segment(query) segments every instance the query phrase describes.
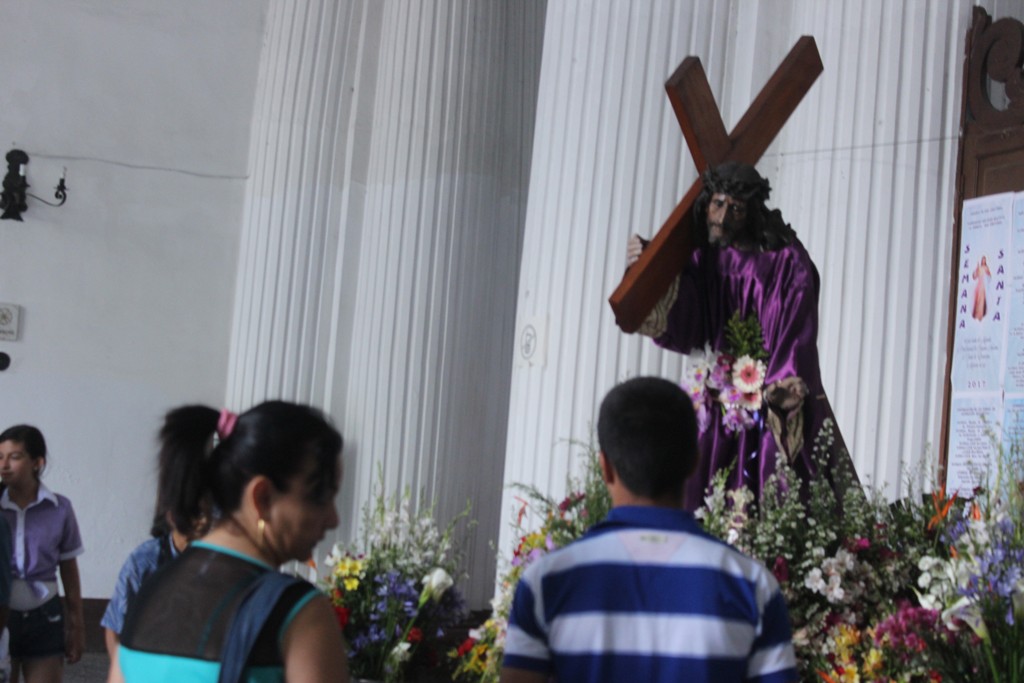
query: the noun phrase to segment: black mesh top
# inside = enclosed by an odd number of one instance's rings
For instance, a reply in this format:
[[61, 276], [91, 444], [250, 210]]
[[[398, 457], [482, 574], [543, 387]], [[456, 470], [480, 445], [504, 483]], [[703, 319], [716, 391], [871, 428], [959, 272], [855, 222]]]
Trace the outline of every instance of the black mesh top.
[[[265, 565], [223, 549], [199, 542], [192, 545], [174, 561], [162, 567], [146, 580], [127, 615], [121, 639], [123, 645], [131, 650], [219, 662], [223, 642], [233, 617], [246, 590], [261, 574], [272, 570]], [[261, 632], [248, 662], [248, 666], [283, 666], [279, 644], [282, 628], [295, 606], [317, 589], [304, 581], [287, 589], [275, 607]]]

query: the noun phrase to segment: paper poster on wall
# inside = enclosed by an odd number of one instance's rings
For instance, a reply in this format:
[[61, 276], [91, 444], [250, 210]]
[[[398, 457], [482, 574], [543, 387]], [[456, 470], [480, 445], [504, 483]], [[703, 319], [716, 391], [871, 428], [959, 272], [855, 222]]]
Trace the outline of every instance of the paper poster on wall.
[[1004, 399], [1001, 435], [1002, 439], [1002, 446], [1005, 452], [1009, 452], [1013, 447], [1019, 451], [1024, 444], [1024, 395], [1006, 395]]
[[1000, 443], [999, 425], [1002, 419], [1003, 402], [1000, 393], [954, 395], [951, 403], [950, 414], [949, 455], [947, 462], [946, 489], [950, 494], [955, 491], [961, 496], [968, 498], [976, 487], [986, 485], [988, 476], [995, 463], [996, 444]]
[[1002, 371], [1008, 303], [1007, 288], [1009, 281], [1008, 267], [1011, 261], [1011, 218], [1014, 201], [1012, 192], [964, 201], [963, 205], [961, 243], [958, 279], [953, 363], [951, 381], [953, 391], [999, 391], [1002, 387]]
[[1011, 263], [1016, 265], [1011, 270], [1007, 288], [1010, 304], [1007, 316], [1006, 353], [1004, 380], [1004, 390], [1009, 394], [1024, 393], [1024, 193], [1017, 193], [1013, 207], [1011, 255]]
[[996, 471], [999, 451], [1024, 442], [1024, 196], [1024, 192], [994, 195], [963, 201], [962, 228], [957, 278], [955, 327], [951, 376], [950, 418], [946, 478], [947, 491], [959, 490], [961, 496], [970, 496], [975, 487], [995, 484], [986, 479]]

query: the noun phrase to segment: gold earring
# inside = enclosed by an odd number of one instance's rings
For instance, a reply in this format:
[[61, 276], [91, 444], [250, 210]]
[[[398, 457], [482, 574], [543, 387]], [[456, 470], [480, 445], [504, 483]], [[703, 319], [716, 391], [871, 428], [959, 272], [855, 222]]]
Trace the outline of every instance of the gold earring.
[[260, 518], [257, 524], [257, 544], [261, 549], [263, 545], [264, 534], [266, 525], [264, 520]]

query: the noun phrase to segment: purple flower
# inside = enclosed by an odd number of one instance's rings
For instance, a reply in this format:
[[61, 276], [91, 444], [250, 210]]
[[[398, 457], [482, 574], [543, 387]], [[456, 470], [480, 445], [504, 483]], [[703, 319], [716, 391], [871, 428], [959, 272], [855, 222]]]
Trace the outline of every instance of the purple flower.
[[733, 433], [737, 433], [746, 429], [754, 425], [754, 421], [747, 411], [735, 406], [731, 406], [725, 409], [723, 417], [723, 425], [727, 432]]
[[721, 390], [728, 386], [731, 380], [731, 367], [718, 362], [713, 369], [707, 381], [707, 385], [712, 388]]
[[[1008, 624], [1013, 625], [1012, 597], [1024, 575], [1024, 549], [1012, 547], [1005, 537], [1000, 537], [1002, 529], [998, 526], [993, 530], [997, 532], [991, 546], [977, 558], [978, 566], [978, 573], [972, 574], [959, 590], [960, 594], [972, 600], [1001, 606], [1005, 603], [1008, 607], [1006, 620]], [[1012, 524], [1006, 536], [1012, 537]]]

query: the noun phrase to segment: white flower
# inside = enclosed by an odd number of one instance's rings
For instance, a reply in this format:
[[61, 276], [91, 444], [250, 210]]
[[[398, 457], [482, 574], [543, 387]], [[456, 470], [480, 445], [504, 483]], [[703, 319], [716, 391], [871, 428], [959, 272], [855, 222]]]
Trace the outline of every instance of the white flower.
[[425, 603], [428, 599], [432, 599], [436, 602], [440, 600], [443, 595], [454, 583], [452, 577], [442, 568], [436, 567], [427, 574], [423, 579], [423, 589], [420, 599], [421, 604]]
[[980, 607], [976, 604], [972, 602], [967, 597], [963, 597], [942, 613], [943, 622], [949, 627], [954, 616], [966, 622], [970, 626], [977, 636], [983, 640], [987, 640], [989, 636], [989, 632], [981, 614]]
[[838, 603], [842, 601], [845, 596], [845, 592], [841, 585], [841, 577], [837, 574], [830, 574], [826, 590], [825, 595], [829, 602], [834, 603]]
[[820, 568], [813, 568], [805, 578], [804, 583], [805, 587], [812, 591], [823, 594], [826, 588], [826, 584]]
[[408, 642], [402, 642], [395, 646], [389, 654], [389, 658], [394, 662], [399, 664], [403, 663], [409, 659], [411, 655], [411, 644]]
[[922, 594], [915, 591], [921, 607], [931, 610], [942, 610], [944, 605], [940, 599], [929, 593]]
[[688, 355], [687, 360], [686, 371], [690, 377], [699, 378], [702, 383], [707, 377], [712, 367], [717, 356], [711, 349], [709, 345], [706, 344], [704, 349], [695, 349]]
[[344, 549], [340, 543], [335, 543], [330, 553], [327, 555], [325, 560], [326, 564], [329, 568], [333, 568], [346, 554]]
[[738, 531], [734, 528], [730, 528], [727, 533], [726, 542], [731, 545], [735, 545], [736, 541], [739, 540], [740, 535]]

